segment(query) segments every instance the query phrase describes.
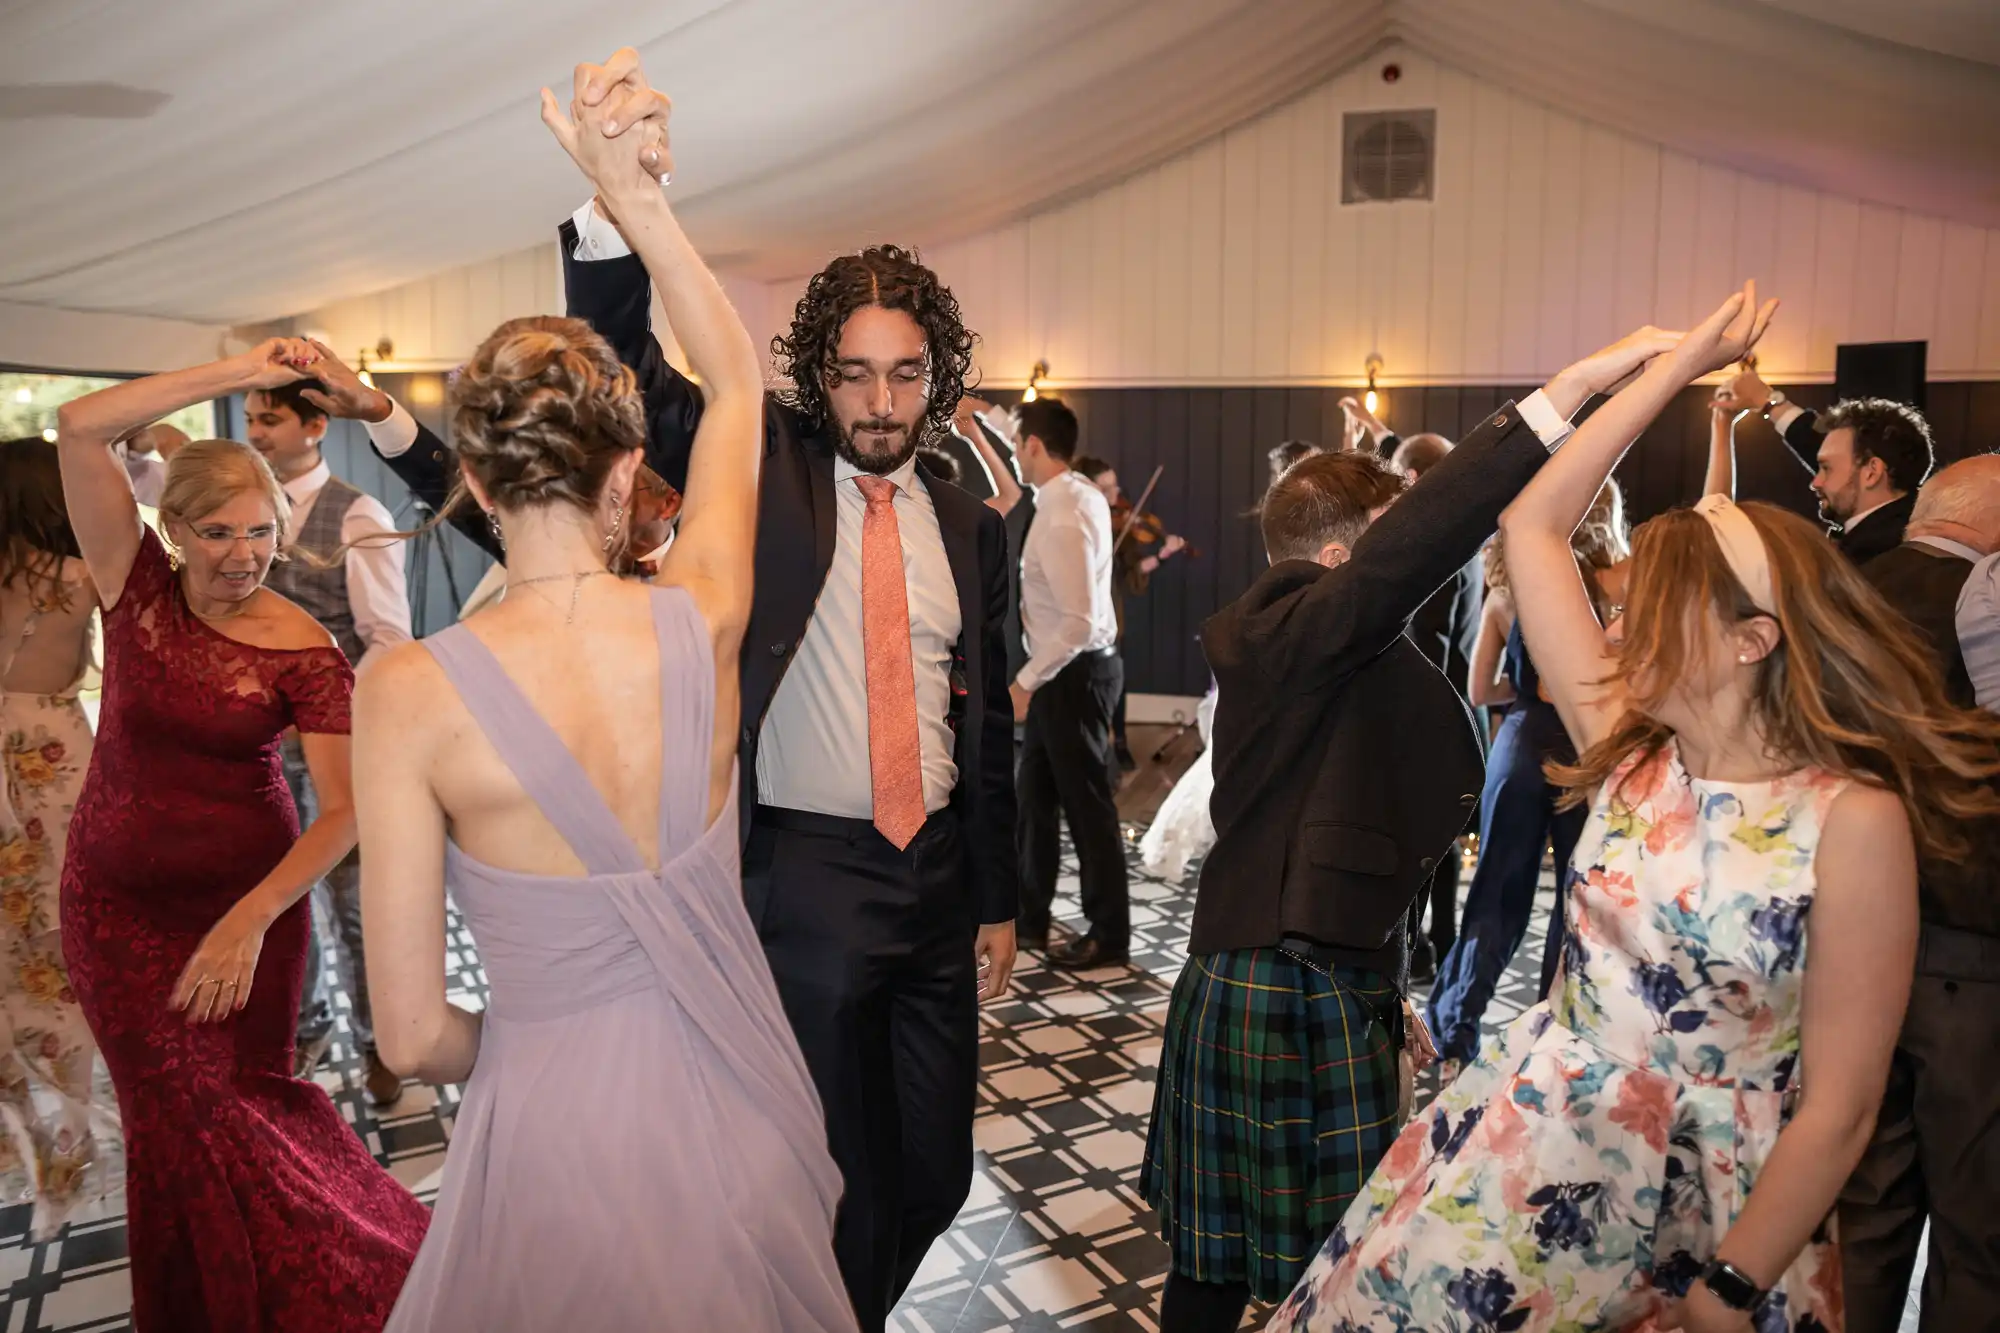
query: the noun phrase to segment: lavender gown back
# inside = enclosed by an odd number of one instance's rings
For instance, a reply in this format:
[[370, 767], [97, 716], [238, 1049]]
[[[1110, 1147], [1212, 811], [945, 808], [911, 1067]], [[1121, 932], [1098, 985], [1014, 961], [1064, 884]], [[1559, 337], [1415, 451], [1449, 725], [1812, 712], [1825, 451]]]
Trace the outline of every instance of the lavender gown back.
[[448, 846], [446, 882], [474, 937], [491, 985], [480, 1050], [455, 1123], [433, 1222], [387, 1326], [398, 1333], [653, 1329], [854, 1330], [830, 1243], [841, 1178], [827, 1150], [821, 1109], [741, 897], [735, 783], [726, 810], [705, 828], [714, 701], [713, 652], [703, 618], [683, 589], [654, 590], [664, 733], [658, 871], [650, 869], [565, 745], [484, 646], [462, 623], [425, 642], [516, 779], [588, 868], [584, 878], [539, 877], [490, 867]]

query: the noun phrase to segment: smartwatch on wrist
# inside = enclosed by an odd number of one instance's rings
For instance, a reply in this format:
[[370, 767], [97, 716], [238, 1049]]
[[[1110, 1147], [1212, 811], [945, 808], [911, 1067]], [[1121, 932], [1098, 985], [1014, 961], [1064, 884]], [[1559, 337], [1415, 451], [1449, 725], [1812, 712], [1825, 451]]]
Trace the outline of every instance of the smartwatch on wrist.
[[1761, 410], [1761, 415], [1768, 421], [1776, 409], [1788, 401], [1782, 391], [1774, 389], [1766, 403]]
[[1726, 1261], [1714, 1259], [1705, 1266], [1701, 1274], [1702, 1282], [1724, 1305], [1733, 1310], [1746, 1313], [1754, 1311], [1769, 1293], [1760, 1287], [1746, 1274]]

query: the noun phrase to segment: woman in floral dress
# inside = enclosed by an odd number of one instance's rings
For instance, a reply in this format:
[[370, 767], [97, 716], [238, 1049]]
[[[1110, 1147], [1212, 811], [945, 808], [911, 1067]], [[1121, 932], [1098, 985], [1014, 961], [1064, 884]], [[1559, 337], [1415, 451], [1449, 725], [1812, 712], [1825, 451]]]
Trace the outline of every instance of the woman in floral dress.
[[0, 443], [0, 718], [0, 1011], [0, 1204], [34, 1203], [31, 1230], [37, 1241], [52, 1237], [76, 1206], [101, 1192], [105, 1183], [95, 1129], [116, 1126], [115, 1110], [91, 1105], [95, 1047], [73, 992], [62, 952], [58, 918], [59, 889], [70, 819], [92, 752], [92, 733], [77, 692], [90, 665], [92, 616], [98, 602], [65, 515], [56, 448], [38, 437]]
[[2000, 723], [1949, 706], [1933, 664], [1906, 627], [1809, 522], [1764, 504], [1737, 508], [1721, 495], [1652, 520], [1637, 533], [1626, 612], [1607, 635], [1597, 624], [1569, 550], [1569, 534], [1628, 445], [1690, 381], [1744, 355], [1770, 315], [1748, 287], [1687, 336], [1656, 334], [1665, 350], [1564, 445], [1501, 521], [1524, 634], [1581, 758], [1553, 776], [1592, 809], [1571, 866], [1564, 972], [1549, 1000], [1500, 1033], [1393, 1147], [1270, 1327], [1319, 1333], [1660, 1330], [1832, 1333], [1842, 1327], [1839, 1272], [1829, 1213], [1870, 1135], [1912, 976], [1917, 928], [1916, 849], [1947, 856], [2000, 832]]

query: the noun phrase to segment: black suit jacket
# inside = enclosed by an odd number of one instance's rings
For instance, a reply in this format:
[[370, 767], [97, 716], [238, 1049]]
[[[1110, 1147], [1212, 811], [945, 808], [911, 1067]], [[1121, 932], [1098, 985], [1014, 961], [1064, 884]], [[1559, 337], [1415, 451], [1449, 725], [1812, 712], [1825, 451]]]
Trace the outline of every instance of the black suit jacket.
[[1205, 623], [1204, 646], [1220, 687], [1213, 733], [1216, 842], [1201, 870], [1190, 949], [1196, 953], [1273, 945], [1293, 933], [1332, 947], [1335, 957], [1407, 982], [1406, 909], [1469, 819], [1483, 780], [1480, 749], [1469, 714], [1456, 689], [1405, 634], [1414, 613], [1472, 559], [1497, 524], [1499, 513], [1547, 459], [1547, 451], [1510, 402], [1485, 422], [1368, 529], [1348, 562], [1332, 570], [1302, 560], [1275, 564], [1240, 598]]
[[[1856, 524], [1836, 528], [1828, 533], [1840, 551], [1855, 565], [1862, 565], [1899, 547], [1915, 503], [1915, 493], [1909, 493], [1873, 511]], [[1816, 429], [1817, 413], [1802, 409], [1782, 435], [1785, 443], [1808, 470], [1817, 471], [1819, 446], [1824, 437]]]
[[[1978, 707], [1956, 630], [1957, 601], [1974, 565], [1964, 557], [1913, 541], [1875, 558], [1863, 567], [1862, 575], [1913, 624], [1938, 661], [1950, 699], [1964, 709]], [[1930, 856], [1921, 859], [1919, 881], [1920, 911], [1923, 922], [2000, 937], [2000, 836], [1975, 834], [1972, 853], [1960, 863], [1945, 864]]]
[[[924, 474], [957, 590], [962, 628], [954, 662], [954, 757], [960, 774], [950, 802], [962, 823], [966, 878], [984, 924], [1014, 920], [1018, 901], [1011, 702], [1001, 628], [1008, 600], [1006, 537], [997, 512], [925, 470]], [[806, 630], [833, 558], [836, 533], [833, 448], [785, 404], [767, 398], [755, 552], [753, 604], [741, 652], [743, 834], [747, 838], [755, 814], [758, 734], [775, 692]], [[575, 227], [563, 224], [562, 242], [569, 313], [590, 323], [638, 377], [647, 415], [646, 463], [673, 485], [684, 489], [694, 432], [703, 409], [701, 390], [668, 365], [650, 329], [651, 288], [642, 262], [635, 256], [591, 262], [575, 261]], [[422, 501], [440, 502], [456, 474], [450, 452], [421, 426], [419, 442], [389, 464]], [[476, 522], [465, 529], [491, 551], [493, 544]]]

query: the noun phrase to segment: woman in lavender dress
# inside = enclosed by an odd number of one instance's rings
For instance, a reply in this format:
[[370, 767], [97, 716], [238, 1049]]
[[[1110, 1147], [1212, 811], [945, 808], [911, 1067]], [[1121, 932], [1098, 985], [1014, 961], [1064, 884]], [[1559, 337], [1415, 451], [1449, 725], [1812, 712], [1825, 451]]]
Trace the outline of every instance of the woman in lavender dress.
[[[356, 694], [356, 780], [370, 981], [382, 1057], [395, 1069], [436, 1082], [466, 1082], [432, 1226], [387, 1327], [402, 1333], [679, 1328], [791, 1333], [855, 1328], [831, 1247], [840, 1178], [826, 1148], [821, 1110], [741, 898], [736, 803], [737, 657], [749, 610], [762, 399], [761, 368], [748, 336], [627, 143], [607, 139], [594, 118], [575, 128], [548, 103], [544, 115], [595, 183], [652, 276], [704, 389], [706, 408], [693, 446], [681, 532], [652, 584], [608, 576], [628, 525], [645, 430], [633, 375], [583, 322], [549, 317], [509, 321], [483, 344], [452, 387], [450, 415], [470, 494], [504, 535], [509, 594], [500, 602], [371, 668]], [[468, 921], [492, 987], [484, 1016], [447, 1003], [442, 965], [446, 890]]]

